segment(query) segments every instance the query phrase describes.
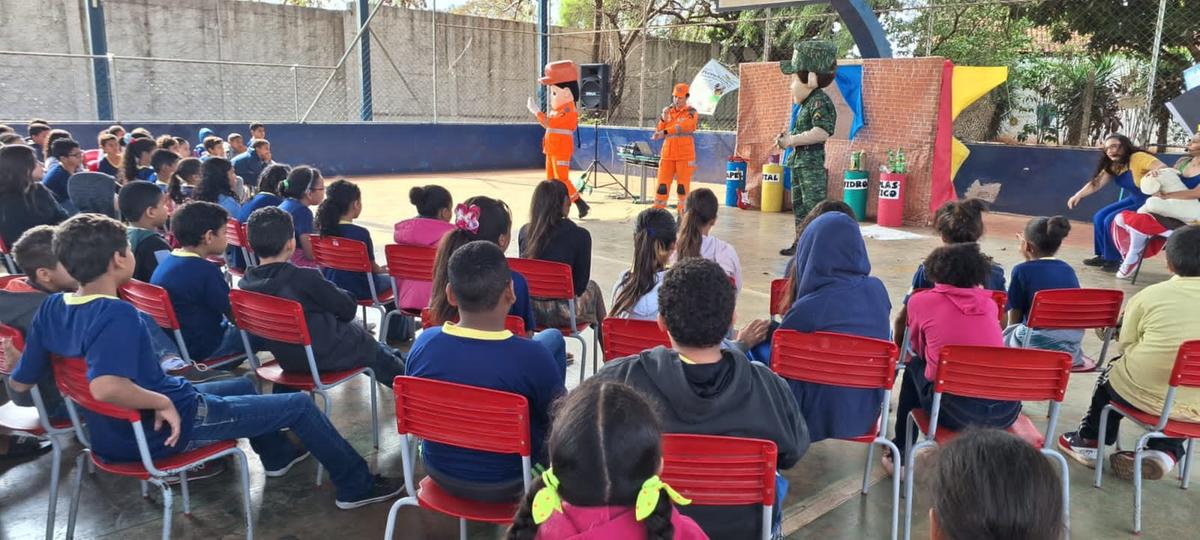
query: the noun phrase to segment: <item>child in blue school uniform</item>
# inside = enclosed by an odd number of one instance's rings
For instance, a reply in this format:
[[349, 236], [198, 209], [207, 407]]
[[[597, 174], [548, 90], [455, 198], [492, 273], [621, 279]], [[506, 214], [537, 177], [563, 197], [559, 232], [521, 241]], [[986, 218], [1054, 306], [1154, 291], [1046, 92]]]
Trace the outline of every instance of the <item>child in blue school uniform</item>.
[[191, 357], [196, 360], [219, 357], [241, 353], [244, 349], [239, 332], [231, 322], [230, 290], [218, 265], [208, 258], [223, 256], [227, 243], [226, 236], [227, 210], [214, 203], [194, 200], [178, 208], [171, 219], [171, 231], [182, 247], [173, 251], [161, 261], [151, 276], [150, 282], [163, 288], [167, 291], [181, 327], [182, 336]]
[[[96, 214], [81, 214], [63, 223], [54, 233], [53, 250], [67, 272], [80, 283], [78, 293], [53, 293], [43, 302], [31, 324], [24, 353], [8, 383], [16, 392], [25, 392], [51, 372], [51, 356], [80, 357], [87, 363], [87, 377], [93, 396], [100, 402], [142, 411], [149, 454], [154, 458], [165, 458], [223, 440], [248, 438], [268, 477], [283, 477], [298, 463], [313, 455], [330, 471], [338, 509], [351, 509], [393, 498], [403, 490], [402, 480], [372, 475], [367, 464], [305, 393], [259, 396], [251, 379], [240, 378], [194, 385], [182, 378], [165, 374], [160, 367], [146, 326], [133, 306], [116, 298], [118, 288], [130, 280], [135, 266], [122, 223]], [[130, 422], [126, 420], [81, 410], [95, 456], [109, 462], [139, 462], [140, 456]], [[303, 446], [292, 443], [282, 430], [287, 427]]]
[[[551, 403], [566, 391], [560, 366], [544, 347], [522, 336], [516, 336], [505, 329], [505, 320], [516, 299], [512, 273], [502, 250], [494, 242], [472, 241], [455, 250], [446, 265], [442, 290], [447, 302], [455, 308], [460, 321], [428, 329], [417, 338], [410, 352], [407, 368], [407, 375], [516, 393], [528, 398], [533, 460], [544, 462], [543, 444], [550, 424], [549, 412]], [[438, 485], [453, 495], [477, 501], [498, 502], [516, 501], [523, 492], [522, 466], [519, 456], [480, 452], [427, 441], [422, 444], [426, 470]]]
[[1008, 310], [1007, 327], [1004, 332], [1005, 345], [1011, 347], [1022, 347], [1028, 339], [1028, 347], [1065, 352], [1073, 355], [1073, 371], [1090, 371], [1095, 368], [1095, 362], [1082, 355], [1081, 345], [1083, 330], [1031, 330], [1026, 324], [1032, 307], [1034, 295], [1039, 291], [1051, 289], [1075, 289], [1081, 286], [1071, 265], [1054, 257], [1071, 228], [1069, 220], [1062, 216], [1040, 217], [1029, 220], [1021, 237], [1020, 251], [1026, 261], [1017, 265], [1012, 269], [1006, 309]]
[[285, 180], [280, 184], [279, 193], [284, 199], [279, 205], [280, 208], [291, 214], [296, 238], [296, 248], [290, 262], [296, 266], [306, 268], [317, 268], [312, 251], [311, 243], [307, 235], [314, 232], [314, 216], [309, 207], [318, 205], [324, 200], [326, 189], [324, 180], [319, 170], [309, 166], [301, 165], [292, 169]]
[[[358, 186], [345, 180], [337, 180], [327, 186], [325, 199], [319, 205], [316, 215], [316, 223], [319, 234], [326, 237], [338, 237], [363, 242], [372, 267], [371, 277], [377, 297], [381, 296], [386, 292], [391, 290], [391, 281], [385, 268], [376, 264], [373, 242], [367, 229], [353, 223], [354, 219], [358, 218], [362, 211], [362, 200], [361, 191]], [[367, 281], [368, 277], [364, 272], [352, 272], [328, 268], [323, 268], [322, 273], [326, 279], [350, 293], [358, 300], [372, 300], [371, 290]]]

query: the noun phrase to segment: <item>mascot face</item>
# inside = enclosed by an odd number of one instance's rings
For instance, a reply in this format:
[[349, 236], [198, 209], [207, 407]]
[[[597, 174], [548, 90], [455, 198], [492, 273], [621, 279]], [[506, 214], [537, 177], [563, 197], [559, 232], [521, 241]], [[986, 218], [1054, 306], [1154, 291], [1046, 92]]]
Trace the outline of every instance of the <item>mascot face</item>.
[[[807, 98], [817, 86], [816, 78], [816, 74], [809, 72], [799, 72], [791, 75], [790, 93], [794, 103], [799, 104]], [[807, 74], [808, 80], [801, 80], [801, 74]]]
[[550, 93], [550, 104], [552, 108], [557, 109], [574, 102], [574, 99], [571, 90], [567, 88], [554, 85], [547, 85]]

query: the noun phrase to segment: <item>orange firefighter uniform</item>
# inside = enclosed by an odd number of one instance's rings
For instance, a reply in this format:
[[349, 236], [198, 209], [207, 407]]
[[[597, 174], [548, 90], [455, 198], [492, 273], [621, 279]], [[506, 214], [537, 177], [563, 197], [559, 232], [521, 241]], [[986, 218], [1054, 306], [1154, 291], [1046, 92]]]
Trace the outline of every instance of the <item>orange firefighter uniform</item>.
[[[695, 149], [692, 135], [696, 129], [699, 115], [695, 109], [685, 104], [682, 108], [673, 105], [666, 108], [660, 118], [656, 129], [664, 138], [658, 172], [658, 185], [655, 194], [655, 208], [665, 208], [669, 198], [669, 189], [674, 179], [677, 188], [678, 210], [682, 213], [685, 209], [685, 200], [690, 188], [690, 184], [695, 167]], [[674, 86], [673, 97], [687, 97], [689, 89], [687, 84], [681, 83]]]
[[557, 180], [565, 185], [572, 201], [579, 201], [579, 195], [569, 176], [569, 168], [574, 145], [574, 133], [578, 125], [578, 113], [574, 97], [568, 89], [556, 86], [561, 83], [578, 82], [578, 72], [574, 61], [566, 60], [549, 63], [544, 67], [544, 76], [538, 79], [540, 84], [550, 87], [551, 112], [547, 113], [539, 111], [535, 114], [539, 123], [546, 129], [543, 141], [547, 179]]

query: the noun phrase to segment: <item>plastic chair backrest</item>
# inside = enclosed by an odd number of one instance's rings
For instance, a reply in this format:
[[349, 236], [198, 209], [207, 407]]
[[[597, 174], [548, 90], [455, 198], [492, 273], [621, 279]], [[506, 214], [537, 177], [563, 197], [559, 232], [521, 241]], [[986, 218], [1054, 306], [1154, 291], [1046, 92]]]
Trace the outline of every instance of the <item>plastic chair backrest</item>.
[[98, 160], [101, 154], [101, 149], [90, 149], [83, 151], [83, 158], [85, 162], [91, 161]]
[[805, 333], [794, 330], [781, 329], [776, 331], [772, 339], [771, 369], [785, 379], [851, 388], [870, 389], [892, 389], [895, 379], [898, 347], [891, 341], [827, 332]]
[[[990, 291], [992, 299], [996, 303], [998, 310], [998, 317], [1001, 323], [1004, 324], [1006, 320], [1007, 293], [1004, 291]], [[916, 288], [911, 291], [909, 297], [918, 293], [930, 290], [930, 288]]]
[[8, 246], [6, 241], [0, 236], [0, 254], [6, 255], [10, 255], [10, 250]]
[[1037, 292], [1034, 297], [1026, 325], [1031, 328], [1048, 329], [1086, 329], [1115, 327], [1118, 322], [1124, 295], [1123, 291], [1107, 289], [1049, 289]]
[[389, 276], [398, 279], [432, 282], [437, 253], [436, 247], [395, 244], [387, 244], [385, 248], [385, 254]]
[[370, 273], [372, 269], [365, 242], [332, 236], [320, 236], [311, 234], [306, 236], [310, 239], [315, 263], [324, 268], [353, 272], [363, 272]]
[[229, 245], [245, 249], [252, 252], [248, 240], [246, 226], [234, 217], [229, 217], [227, 221], [227, 228], [226, 237]]
[[781, 302], [787, 291], [789, 280], [785, 278], [771, 280], [770, 286], [769, 315], [773, 317], [779, 315], [783, 315], [786, 311], [786, 306], [780, 306]]
[[131, 280], [118, 289], [118, 294], [124, 300], [130, 303], [139, 311], [151, 316], [160, 327], [172, 330], [177, 330], [181, 328], [168, 293], [164, 288], [137, 280]]
[[534, 298], [558, 300], [572, 300], [576, 298], [573, 281], [572, 269], [569, 265], [562, 263], [535, 259], [509, 258], [508, 262], [511, 270], [520, 274], [528, 281], [530, 296]]
[[[523, 318], [513, 315], [507, 315], [505, 322], [505, 328], [515, 335], [524, 337], [527, 331]], [[422, 329], [427, 329], [433, 326], [440, 326], [442, 322], [436, 321], [429, 308], [423, 308], [420, 314]]]
[[1200, 340], [1185, 341], [1180, 347], [1170, 379], [1169, 386], [1178, 386], [1200, 388]]
[[[11, 375], [10, 371], [4, 369], [6, 362], [5, 354], [7, 349], [3, 344], [10, 343], [14, 349], [20, 352], [24, 350], [24, 340], [23, 336], [19, 330], [9, 325], [0, 324], [0, 374], [6, 375]], [[12, 359], [14, 367], [17, 359]]]
[[1010, 401], [1063, 401], [1071, 371], [1072, 357], [1069, 353], [1034, 349], [954, 345], [941, 348], [934, 390], [958, 396]]
[[86, 409], [95, 413], [114, 418], [126, 420], [132, 422], [139, 422], [141, 418], [139, 411], [120, 407], [97, 400], [90, 391], [90, 385], [87, 375], [87, 366], [85, 360], [81, 358], [66, 358], [52, 355], [51, 359], [55, 382], [61, 394]]
[[519, 394], [429, 379], [398, 375], [393, 382], [397, 427], [399, 434], [409, 434], [431, 441], [479, 451], [531, 456], [530, 418], [527, 399]]
[[667, 332], [659, 328], [657, 322], [608, 317], [602, 321], [602, 343], [606, 361], [624, 357], [636, 355], [643, 351], [661, 345], [669, 349], [672, 346]]
[[692, 500], [692, 504], [704, 506], [726, 506], [760, 504], [773, 505], [775, 500], [777, 457], [775, 442], [757, 439], [720, 436], [664, 433], [662, 438], [663, 452], [663, 466], [660, 478], [684, 496]]
[[312, 342], [302, 307], [298, 302], [273, 296], [239, 289], [230, 291], [230, 297], [235, 324], [238, 328], [258, 337], [296, 345], [309, 346]]
[[26, 278], [26, 276], [22, 274], [11, 274], [4, 276], [0, 276], [0, 289], [7, 287], [10, 282], [20, 279]]

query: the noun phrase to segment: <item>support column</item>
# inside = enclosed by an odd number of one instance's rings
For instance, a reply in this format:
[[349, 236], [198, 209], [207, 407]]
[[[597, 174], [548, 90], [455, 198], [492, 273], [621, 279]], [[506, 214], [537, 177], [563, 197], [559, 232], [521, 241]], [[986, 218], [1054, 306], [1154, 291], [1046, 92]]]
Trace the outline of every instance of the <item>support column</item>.
[[[550, 52], [549, 47], [549, 0], [538, 0], [537, 11], [538, 55], [539, 62], [535, 78], [541, 77], [544, 66], [550, 62], [549, 56]], [[539, 105], [542, 111], [547, 109], [547, 88], [543, 85], [537, 85], [537, 92]]]
[[[373, 105], [370, 42], [369, 38], [359, 40], [360, 55], [361, 101], [360, 117], [362, 121], [373, 121]], [[360, 33], [363, 32], [368, 21], [370, 11], [369, 6], [369, 0], [357, 0], [356, 7]]]
[[[105, 58], [93, 58], [92, 63], [97, 119], [101, 121], [113, 121], [113, 116], [111, 75], [109, 68], [109, 60]], [[107, 42], [103, 7], [100, 0], [85, 0], [90, 55], [102, 57], [108, 55]]]

